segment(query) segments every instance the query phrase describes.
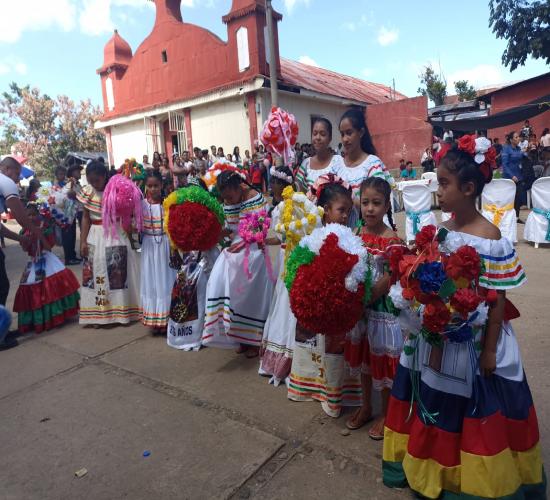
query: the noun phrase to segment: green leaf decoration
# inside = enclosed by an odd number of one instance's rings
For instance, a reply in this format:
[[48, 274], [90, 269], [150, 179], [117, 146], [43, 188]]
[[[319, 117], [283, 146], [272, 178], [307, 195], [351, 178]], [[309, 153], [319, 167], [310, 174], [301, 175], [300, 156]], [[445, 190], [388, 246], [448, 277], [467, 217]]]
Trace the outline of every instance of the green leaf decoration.
[[364, 289], [363, 304], [366, 305], [371, 301], [372, 295], [372, 269], [370, 265], [369, 263], [367, 271], [365, 275], [364, 284]]
[[286, 264], [285, 284], [290, 293], [298, 269], [300, 266], [310, 264], [315, 258], [316, 254], [309, 249], [298, 245], [292, 252], [289, 257]]
[[406, 345], [404, 347], [404, 353], [409, 356], [414, 354], [416, 348]]
[[445, 240], [447, 236], [449, 231], [445, 228], [441, 227], [443, 228], [440, 228], [437, 234], [437, 240], [440, 244], [441, 243]]
[[452, 279], [448, 279], [443, 282], [443, 283], [440, 288], [438, 295], [442, 298], [446, 298], [451, 296], [452, 295], [456, 292], [456, 286], [453, 280]]

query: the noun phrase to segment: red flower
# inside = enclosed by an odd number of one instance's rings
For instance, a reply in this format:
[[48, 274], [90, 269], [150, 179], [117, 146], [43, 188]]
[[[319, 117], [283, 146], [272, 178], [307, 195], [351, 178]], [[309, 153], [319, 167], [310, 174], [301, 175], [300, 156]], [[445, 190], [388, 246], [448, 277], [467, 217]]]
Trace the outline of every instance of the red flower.
[[423, 326], [429, 331], [433, 333], [442, 333], [445, 327], [449, 322], [451, 318], [450, 312], [443, 301], [439, 298], [435, 298], [425, 306], [423, 318]]
[[436, 227], [433, 225], [427, 225], [429, 226], [424, 226], [416, 236], [415, 239], [416, 246], [422, 249], [430, 244], [434, 241], [437, 231]]
[[170, 215], [167, 230], [173, 242], [180, 250], [185, 252], [192, 251], [205, 251], [210, 249], [217, 244], [220, 238], [222, 228], [215, 214], [202, 204], [193, 202], [186, 202], [179, 205], [174, 205], [170, 207]]
[[482, 298], [478, 295], [471, 289], [467, 288], [463, 288], [456, 291], [452, 297], [450, 303], [452, 307], [466, 319], [469, 313], [474, 311], [482, 301]]
[[445, 270], [448, 276], [453, 279], [464, 278], [468, 280], [474, 280], [479, 277], [481, 268], [481, 259], [475, 248], [467, 245], [464, 245], [446, 259]]
[[393, 274], [399, 274], [399, 263], [403, 258], [405, 254], [409, 253], [409, 250], [403, 245], [396, 245], [389, 248], [387, 252], [389, 266]]
[[492, 145], [485, 154], [485, 159], [484, 163], [487, 163], [489, 167], [493, 168], [492, 169], [496, 168], [496, 158], [497, 154], [495, 149]]
[[458, 139], [458, 148], [463, 151], [471, 155], [475, 155], [475, 146], [476, 148], [475, 139], [475, 135], [471, 134], [473, 135], [465, 135]]
[[363, 311], [363, 303], [364, 285], [359, 285], [357, 292], [351, 292], [345, 288], [345, 278], [357, 261], [358, 256], [347, 253], [338, 246], [338, 237], [332, 233], [325, 240], [319, 254], [311, 264], [302, 265], [298, 270], [290, 292], [290, 304], [298, 322], [303, 328], [312, 332], [330, 335], [341, 335], [352, 329], [360, 319]]

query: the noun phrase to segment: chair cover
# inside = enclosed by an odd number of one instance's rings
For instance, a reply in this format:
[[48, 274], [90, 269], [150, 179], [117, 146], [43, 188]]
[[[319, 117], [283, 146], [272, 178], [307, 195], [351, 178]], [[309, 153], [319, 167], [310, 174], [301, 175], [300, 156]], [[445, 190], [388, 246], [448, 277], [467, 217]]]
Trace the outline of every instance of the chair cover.
[[541, 243], [550, 243], [550, 177], [545, 177], [536, 180], [533, 184], [531, 190], [532, 210], [529, 215], [526, 222], [524, 232], [524, 237], [526, 241], [534, 242], [536, 247]]
[[406, 214], [406, 237], [408, 242], [413, 241], [421, 228], [427, 225], [438, 225], [435, 216], [431, 210], [431, 206], [432, 194], [427, 186], [416, 184], [411, 184], [403, 186], [403, 201]]
[[437, 192], [438, 188], [438, 184], [437, 175], [435, 172], [426, 172], [422, 174], [421, 179], [430, 181], [429, 188], [432, 193], [433, 193]]
[[484, 187], [481, 198], [481, 207], [482, 215], [500, 229], [502, 236], [507, 238], [513, 243], [517, 243], [517, 223], [516, 214], [514, 208], [514, 201], [516, 190], [516, 185], [511, 179], [494, 179]]

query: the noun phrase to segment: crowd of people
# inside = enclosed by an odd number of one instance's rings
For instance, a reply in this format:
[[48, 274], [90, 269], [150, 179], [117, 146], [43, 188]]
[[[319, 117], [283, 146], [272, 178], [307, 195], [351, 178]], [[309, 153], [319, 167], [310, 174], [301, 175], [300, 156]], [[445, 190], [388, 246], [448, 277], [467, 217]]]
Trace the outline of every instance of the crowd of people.
[[[20, 329], [40, 331], [57, 325], [77, 313], [81, 324], [92, 327], [141, 321], [157, 335], [166, 335], [174, 310], [174, 291], [186, 288], [179, 271], [188, 259], [195, 259], [205, 281], [191, 306], [204, 321], [195, 349], [201, 346], [233, 348], [238, 355], [259, 359], [259, 373], [277, 385], [284, 381], [289, 399], [296, 401], [320, 401], [323, 412], [337, 418], [345, 405], [357, 408], [345, 422], [350, 431], [370, 424], [369, 437], [383, 442], [383, 478], [387, 487], [409, 486], [422, 497], [507, 498], [546, 498], [536, 415], [511, 321], [515, 317], [505, 292], [523, 284], [526, 278], [512, 244], [476, 210], [476, 198], [493, 176], [481, 171], [471, 155], [457, 148], [451, 136], [432, 157], [431, 150], [423, 161], [434, 160], [439, 183], [438, 200], [442, 209], [455, 215], [444, 224], [443, 240], [473, 247], [483, 258], [482, 284], [491, 298], [487, 316], [477, 331], [474, 351], [466, 344], [430, 345], [420, 333], [402, 328], [398, 311], [389, 294], [393, 278], [389, 267], [393, 250], [406, 247], [396, 233], [390, 202], [394, 178], [377, 155], [361, 110], [349, 109], [339, 121], [340, 151], [332, 150], [333, 132], [331, 122], [323, 118], [314, 120], [310, 145], [296, 145], [296, 162], [284, 166], [260, 145], [242, 155], [237, 147], [227, 156], [222, 148], [196, 149], [171, 159], [156, 152], [151, 160], [143, 156], [143, 176], [138, 183], [145, 193], [139, 209], [143, 224], [140, 247], [121, 220], [113, 220], [108, 230], [104, 205], [110, 201], [110, 171], [102, 161], [91, 161], [86, 167], [86, 186], [80, 184], [80, 168], [58, 169], [50, 200], [52, 205], [71, 207], [61, 231], [66, 266], [82, 261], [82, 285], [76, 290], [72, 274], [50, 251], [53, 240], [45, 233], [38, 188], [30, 191], [27, 212], [20, 202], [16, 185], [20, 166], [11, 158], [0, 163], [0, 194], [25, 232], [19, 236], [2, 227], [3, 236], [20, 241], [31, 255], [29, 274], [19, 289], [63, 276], [64, 286], [41, 296], [42, 305], [19, 295]], [[238, 231], [239, 222], [249, 214], [270, 212], [273, 228], [282, 217], [282, 192], [288, 188], [306, 193], [322, 209], [322, 223], [353, 228], [374, 260], [376, 278], [361, 320], [343, 336], [323, 336], [301, 327], [291, 309], [288, 291], [281, 277], [285, 240], [272, 233], [266, 245], [280, 247], [274, 268], [278, 273], [273, 283], [263, 248], [256, 246], [246, 251]], [[219, 174], [214, 185], [225, 215], [224, 243], [199, 256], [176, 253], [170, 244], [163, 201], [172, 191], [191, 186], [206, 189], [203, 178], [211, 166], [222, 159], [237, 166]], [[504, 174], [519, 184], [525, 178], [515, 169], [519, 135], [514, 133], [501, 153]], [[2, 254], [0, 265], [0, 300], [5, 305], [8, 286]], [[375, 417], [371, 401], [373, 390], [382, 395], [382, 412]], [[412, 163], [403, 162], [401, 178], [414, 179]], [[74, 252], [76, 226], [80, 223], [80, 260]], [[413, 345], [423, 361], [413, 365], [408, 354]], [[15, 339], [3, 339], [6, 347]]]

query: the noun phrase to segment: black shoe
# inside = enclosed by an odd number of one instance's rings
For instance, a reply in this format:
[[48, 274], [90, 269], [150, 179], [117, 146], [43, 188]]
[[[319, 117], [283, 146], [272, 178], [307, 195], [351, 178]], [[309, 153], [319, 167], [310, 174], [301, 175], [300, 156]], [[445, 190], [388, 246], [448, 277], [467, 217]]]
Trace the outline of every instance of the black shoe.
[[11, 333], [5, 337], [4, 342], [0, 344], [0, 351], [2, 351], [10, 349], [15, 347], [19, 345], [19, 343], [15, 337], [16, 336]]
[[517, 219], [517, 223], [520, 224], [525, 224], [525, 223], [522, 219], [518, 218]]
[[75, 259], [77, 258], [69, 260], [64, 264], [67, 266], [78, 265], [82, 263], [82, 260], [80, 259]]

